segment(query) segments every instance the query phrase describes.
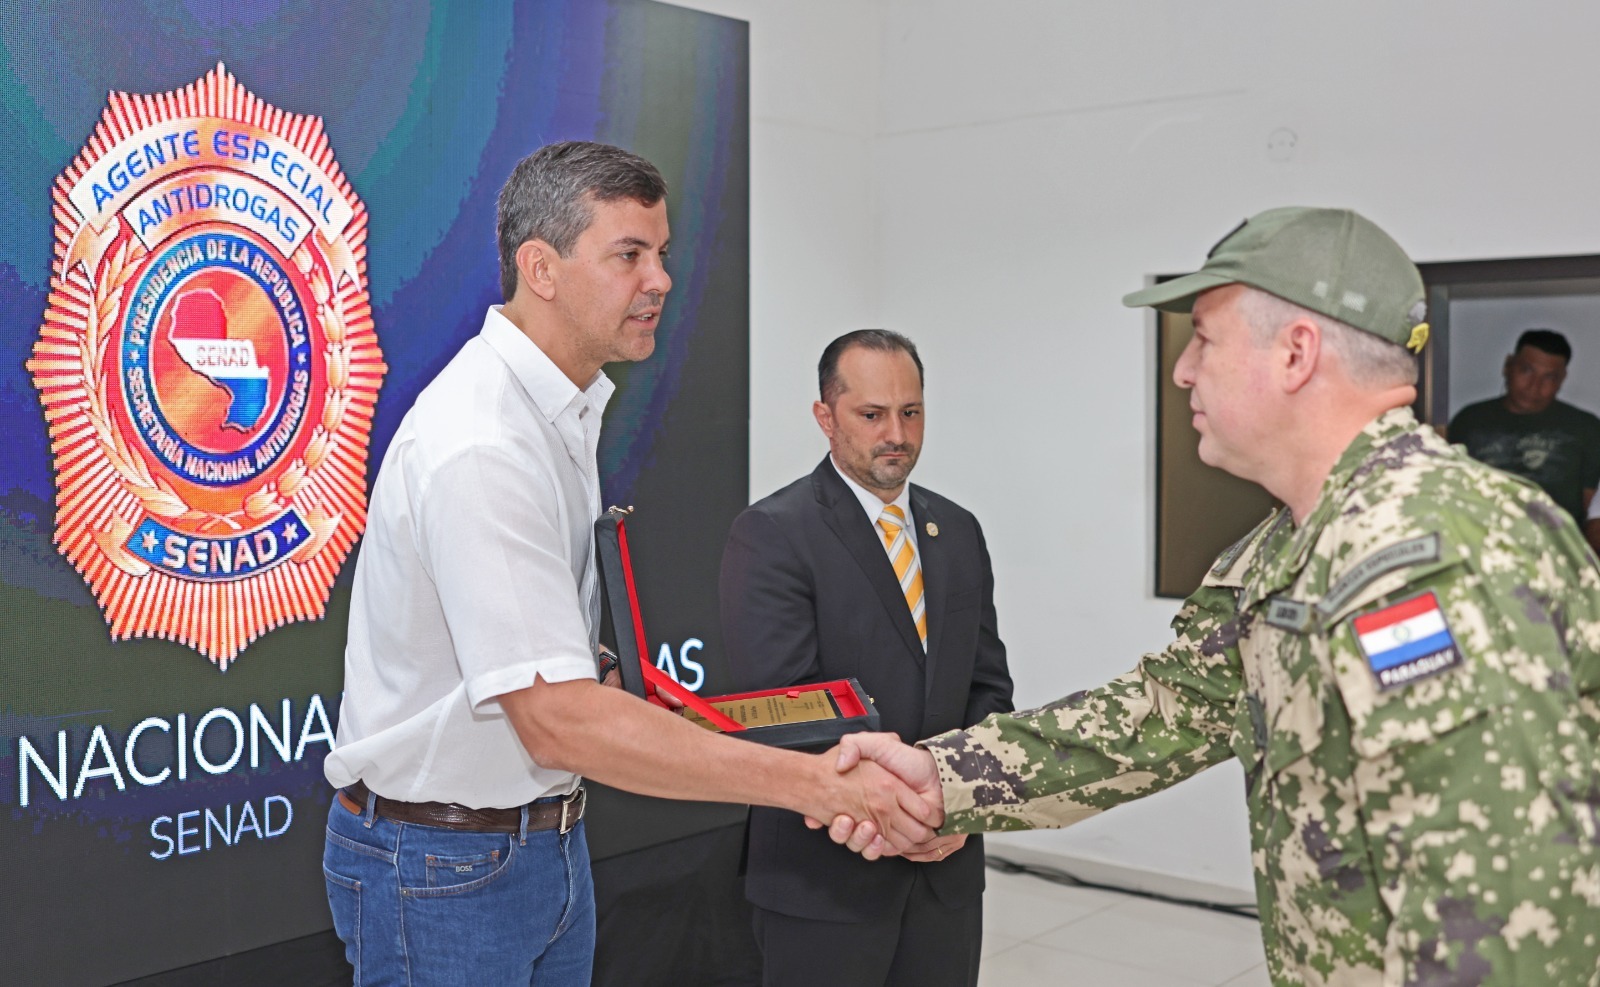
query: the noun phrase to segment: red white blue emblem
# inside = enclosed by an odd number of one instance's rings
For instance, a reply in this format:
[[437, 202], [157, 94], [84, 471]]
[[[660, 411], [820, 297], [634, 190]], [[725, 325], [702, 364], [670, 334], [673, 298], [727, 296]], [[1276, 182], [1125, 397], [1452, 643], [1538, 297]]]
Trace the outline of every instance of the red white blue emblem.
[[364, 278], [366, 212], [336, 163], [319, 118], [284, 113], [256, 98], [221, 67], [179, 91], [150, 95], [113, 93], [92, 137], [54, 186], [55, 260], [49, 303], [29, 367], [41, 395], [57, 461], [57, 544], [94, 590], [115, 638], [155, 636], [188, 644], [224, 668], [259, 634], [290, 621], [321, 618], [334, 576], [365, 524], [366, 457], [372, 410], [385, 369], [374, 332]]
[[1389, 689], [1432, 675], [1461, 664], [1462, 657], [1435, 594], [1430, 592], [1376, 611], [1354, 617], [1352, 623], [1361, 649], [1381, 688]]

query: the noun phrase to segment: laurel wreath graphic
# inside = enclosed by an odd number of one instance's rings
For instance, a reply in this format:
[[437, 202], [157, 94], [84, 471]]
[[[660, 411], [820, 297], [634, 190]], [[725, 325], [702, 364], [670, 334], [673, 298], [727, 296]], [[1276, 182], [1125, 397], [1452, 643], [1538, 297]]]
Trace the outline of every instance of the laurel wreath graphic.
[[[145, 513], [169, 521], [197, 522], [198, 531], [245, 530], [244, 520], [254, 523], [281, 514], [300, 494], [310, 535], [292, 557], [304, 559], [315, 555], [337, 527], [338, 512], [330, 517], [314, 487], [334, 448], [349, 400], [346, 390], [350, 380], [351, 349], [343, 316], [335, 306], [330, 285], [312, 257], [309, 238], [291, 257], [309, 282], [325, 341], [324, 361], [328, 385], [323, 414], [302, 456], [274, 480], [263, 483], [244, 498], [240, 511], [218, 513], [191, 505], [166, 479], [151, 474], [142, 458], [130, 449], [110, 416], [111, 384], [106, 359], [113, 333], [109, 331], [119, 311], [125, 291], [147, 251], [136, 238], [129, 236], [104, 261], [91, 281], [91, 303], [84, 315], [84, 332], [79, 344], [87, 395], [86, 413], [108, 463]], [[124, 518], [112, 516], [102, 530], [94, 533], [95, 542], [114, 565], [133, 576], [144, 576], [151, 566], [124, 547], [135, 526]], [[117, 219], [96, 238], [102, 245], [115, 240], [121, 220]]]

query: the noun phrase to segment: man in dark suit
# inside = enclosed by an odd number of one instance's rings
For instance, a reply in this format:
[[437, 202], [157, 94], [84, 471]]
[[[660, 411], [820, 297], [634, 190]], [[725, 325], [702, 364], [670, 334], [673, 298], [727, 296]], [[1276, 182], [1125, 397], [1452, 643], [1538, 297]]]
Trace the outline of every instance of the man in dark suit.
[[[814, 472], [744, 510], [733, 523], [723, 560], [720, 588], [724, 640], [737, 686], [759, 688], [856, 677], [874, 701], [883, 727], [907, 741], [975, 723], [991, 712], [1012, 710], [1012, 686], [996, 624], [990, 559], [978, 521], [961, 506], [906, 481], [919, 456], [923, 434], [923, 366], [909, 338], [881, 329], [843, 335], [827, 347], [818, 366], [821, 398], [812, 409], [831, 449]], [[764, 959], [764, 985], [975, 985], [980, 951], [984, 862], [980, 838], [939, 837], [899, 858], [865, 862], [789, 813], [757, 807], [751, 811], [746, 889]]]

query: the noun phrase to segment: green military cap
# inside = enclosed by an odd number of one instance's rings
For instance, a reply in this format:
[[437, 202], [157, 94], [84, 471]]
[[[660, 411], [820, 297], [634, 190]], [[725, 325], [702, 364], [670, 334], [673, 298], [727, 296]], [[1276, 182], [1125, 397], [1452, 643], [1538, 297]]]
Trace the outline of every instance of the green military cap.
[[1214, 246], [1201, 270], [1124, 296], [1123, 303], [1129, 307], [1150, 306], [1166, 312], [1189, 313], [1199, 293], [1235, 282], [1248, 285], [1418, 352], [1427, 340], [1423, 281], [1416, 267], [1394, 240], [1370, 221], [1351, 210], [1299, 207], [1270, 209], [1246, 220]]

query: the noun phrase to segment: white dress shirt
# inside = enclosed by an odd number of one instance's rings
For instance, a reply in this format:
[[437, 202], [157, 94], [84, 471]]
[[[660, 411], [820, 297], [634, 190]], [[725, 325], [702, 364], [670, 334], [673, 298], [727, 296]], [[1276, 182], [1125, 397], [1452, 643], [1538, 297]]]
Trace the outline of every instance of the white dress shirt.
[[[918, 548], [915, 520], [910, 501], [908, 480], [894, 500], [885, 502], [875, 493], [863, 487], [842, 471], [830, 453], [830, 463], [845, 483], [856, 496], [871, 522], [880, 542], [883, 542], [883, 529], [878, 527], [877, 523], [885, 507], [893, 505], [901, 508], [906, 519], [905, 530], [915, 552]], [[888, 544], [883, 545], [887, 554]]]
[[599, 613], [592, 526], [601, 511], [596, 452], [603, 410], [615, 386], [601, 373], [581, 391], [497, 309], [489, 309], [484, 327], [422, 392], [392, 438], [373, 490], [366, 534], [356, 567], [345, 659], [345, 689], [335, 747], [325, 760], [325, 777], [338, 788], [362, 779], [373, 792], [398, 800], [454, 802], [477, 808], [510, 807], [576, 787], [575, 775], [541, 767], [530, 757], [496, 699], [533, 684], [536, 675], [549, 682], [595, 677]]

